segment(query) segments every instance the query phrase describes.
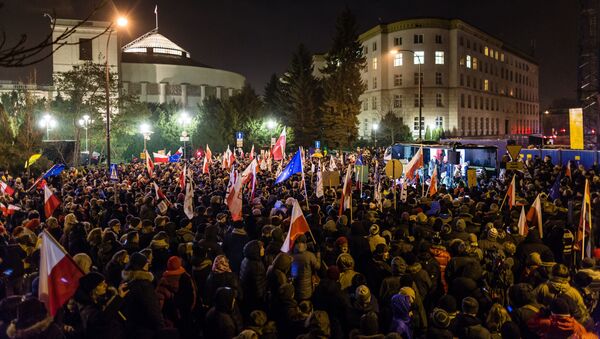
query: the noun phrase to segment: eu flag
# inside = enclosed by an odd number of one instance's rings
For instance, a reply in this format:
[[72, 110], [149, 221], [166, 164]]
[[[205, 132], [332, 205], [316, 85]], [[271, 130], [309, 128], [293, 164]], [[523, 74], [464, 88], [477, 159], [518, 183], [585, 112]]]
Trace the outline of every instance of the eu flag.
[[560, 183], [561, 175], [559, 174], [556, 179], [553, 185], [550, 190], [549, 195], [549, 197], [553, 200], [559, 199], [560, 197]]
[[43, 176], [44, 179], [59, 175], [65, 168], [65, 165], [63, 164], [56, 164], [48, 170]]
[[362, 154], [360, 154], [355, 163], [355, 166], [363, 166], [364, 164], [362, 156]]
[[182, 153], [176, 153], [173, 155], [169, 156], [169, 160], [167, 160], [171, 163], [175, 162], [179, 162], [182, 156]]
[[276, 180], [275, 184], [278, 184], [288, 179], [294, 174], [301, 173], [303, 169], [302, 168], [302, 162], [301, 153], [299, 149], [294, 156]]

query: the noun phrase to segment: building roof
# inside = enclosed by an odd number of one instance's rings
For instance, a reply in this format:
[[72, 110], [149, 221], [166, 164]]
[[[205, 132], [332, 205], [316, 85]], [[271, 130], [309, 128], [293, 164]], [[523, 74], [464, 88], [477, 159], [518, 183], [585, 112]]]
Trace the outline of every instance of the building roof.
[[155, 29], [154, 29], [129, 43], [122, 48], [123, 53], [142, 53], [140, 54], [166, 55], [179, 56], [183, 58], [190, 58], [190, 53], [185, 50], [161, 34]]

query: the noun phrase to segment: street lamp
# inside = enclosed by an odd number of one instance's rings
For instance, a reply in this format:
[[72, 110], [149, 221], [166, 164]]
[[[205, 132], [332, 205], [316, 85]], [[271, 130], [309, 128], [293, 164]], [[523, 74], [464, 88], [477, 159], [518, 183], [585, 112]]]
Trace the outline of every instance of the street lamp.
[[184, 111], [179, 115], [178, 120], [179, 124], [182, 126], [183, 130], [179, 141], [183, 141], [184, 145], [183, 150], [183, 158], [186, 159], [186, 154], [187, 144], [186, 144], [189, 139], [188, 132], [187, 134], [186, 127], [188, 126], [192, 123], [192, 119], [187, 112]]
[[[107, 168], [110, 169], [111, 162], [110, 145], [110, 93], [109, 89], [110, 85], [109, 82], [110, 78], [109, 76], [110, 72], [109, 69], [108, 56], [109, 44], [110, 40], [115, 24], [119, 27], [125, 27], [128, 23], [127, 18], [123, 17], [119, 17], [115, 22], [111, 23], [108, 29], [108, 35], [106, 44], [105, 57], [105, 71], [106, 81], [105, 85], [106, 107], [106, 150]], [[118, 58], [118, 53], [121, 51], [117, 51], [117, 60]]]
[[150, 140], [150, 135], [154, 132], [151, 130], [151, 126], [147, 123], [142, 123], [140, 126], [140, 132], [143, 136], [144, 144], [144, 154], [148, 153], [147, 152], [147, 140]]
[[88, 153], [89, 153], [88, 144], [88, 131], [89, 127], [93, 121], [90, 117], [89, 115], [85, 115], [79, 120], [79, 124], [85, 131], [85, 152]]
[[422, 83], [421, 68], [421, 64], [423, 64], [423, 60], [419, 54], [418, 56], [415, 51], [407, 49], [395, 49], [390, 52], [394, 55], [400, 52], [408, 52], [412, 53], [414, 57], [418, 58], [418, 95], [419, 117], [418, 123], [419, 133], [419, 141], [422, 140], [422, 128], [424, 124], [422, 124]]
[[49, 131], [57, 126], [57, 121], [49, 114], [47, 113], [42, 116], [42, 118], [39, 123], [40, 127], [46, 129], [46, 141], [50, 140], [49, 139]]
[[379, 127], [379, 124], [377, 123], [373, 123], [372, 125], [372, 129], [374, 133], [374, 146], [376, 149], [377, 141], [377, 131]]

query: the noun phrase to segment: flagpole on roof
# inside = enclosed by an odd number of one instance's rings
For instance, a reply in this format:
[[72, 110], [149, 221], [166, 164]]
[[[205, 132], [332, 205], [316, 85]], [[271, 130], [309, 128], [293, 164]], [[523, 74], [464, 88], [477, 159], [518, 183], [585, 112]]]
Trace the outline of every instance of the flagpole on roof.
[[155, 11], [154, 9], [155, 19], [155, 29], [157, 32], [158, 28], [158, 7], [159, 6], [155, 5]]

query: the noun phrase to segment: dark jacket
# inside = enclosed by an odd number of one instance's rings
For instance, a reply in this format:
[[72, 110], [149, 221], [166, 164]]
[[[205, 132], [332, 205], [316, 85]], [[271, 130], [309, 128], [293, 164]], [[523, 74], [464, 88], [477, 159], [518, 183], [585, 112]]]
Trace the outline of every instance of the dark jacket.
[[230, 266], [233, 272], [238, 273], [240, 270], [241, 263], [243, 259], [243, 251], [244, 247], [250, 240], [245, 230], [244, 229], [236, 228], [231, 232], [226, 235], [223, 244], [223, 250], [230, 262]]
[[320, 263], [312, 252], [301, 249], [296, 252], [293, 256], [292, 269], [292, 276], [296, 292], [296, 300], [303, 300], [310, 299], [313, 293], [312, 276], [313, 273], [320, 269]]
[[122, 278], [128, 284], [129, 292], [125, 298], [123, 309], [123, 313], [126, 319], [126, 331], [127, 337], [140, 337], [151, 338], [165, 327], [165, 323], [162, 314], [158, 296], [155, 291], [152, 281], [155, 279], [151, 272], [144, 271], [123, 271]]
[[480, 320], [476, 317], [472, 315], [462, 313], [457, 316], [456, 321], [456, 333], [453, 333], [460, 339], [490, 338], [490, 333], [482, 324]]
[[213, 305], [216, 291], [221, 287], [230, 287], [238, 293], [236, 295], [238, 300], [242, 299], [243, 293], [241, 288], [240, 283], [236, 274], [232, 272], [224, 272], [218, 273], [213, 271], [209, 275], [206, 282], [204, 294], [204, 300], [205, 304], [211, 306]]
[[218, 289], [215, 294], [215, 305], [208, 312], [206, 316], [206, 324], [204, 330], [204, 338], [217, 338], [230, 339], [236, 336], [240, 330], [240, 324], [237, 323], [233, 315], [234, 309], [234, 305], [235, 291], [230, 288], [223, 287]]
[[60, 328], [54, 321], [53, 317], [49, 316], [27, 327], [18, 329], [17, 328], [14, 322], [9, 325], [7, 329], [6, 333], [9, 338], [22, 339], [64, 339], [65, 337], [64, 333]]
[[266, 296], [266, 286], [267, 288], [266, 272], [260, 253], [261, 246], [260, 242], [256, 240], [252, 240], [244, 246], [244, 258], [241, 265], [240, 272], [240, 277], [242, 288], [244, 292], [244, 304], [250, 308], [248, 310], [263, 309]]
[[81, 319], [83, 333], [85, 339], [102, 339], [107, 338], [116, 339], [125, 338], [123, 324], [118, 313], [123, 304], [123, 299], [117, 295], [112, 296], [105, 304], [97, 304], [84, 292], [79, 288], [76, 292], [74, 298], [78, 305]]
[[289, 254], [285, 253], [279, 253], [275, 258], [272, 264], [267, 271], [267, 285], [268, 291], [271, 296], [276, 296], [278, 292], [280, 287], [284, 284], [289, 282], [288, 276], [289, 277], [292, 260], [292, 258]]

